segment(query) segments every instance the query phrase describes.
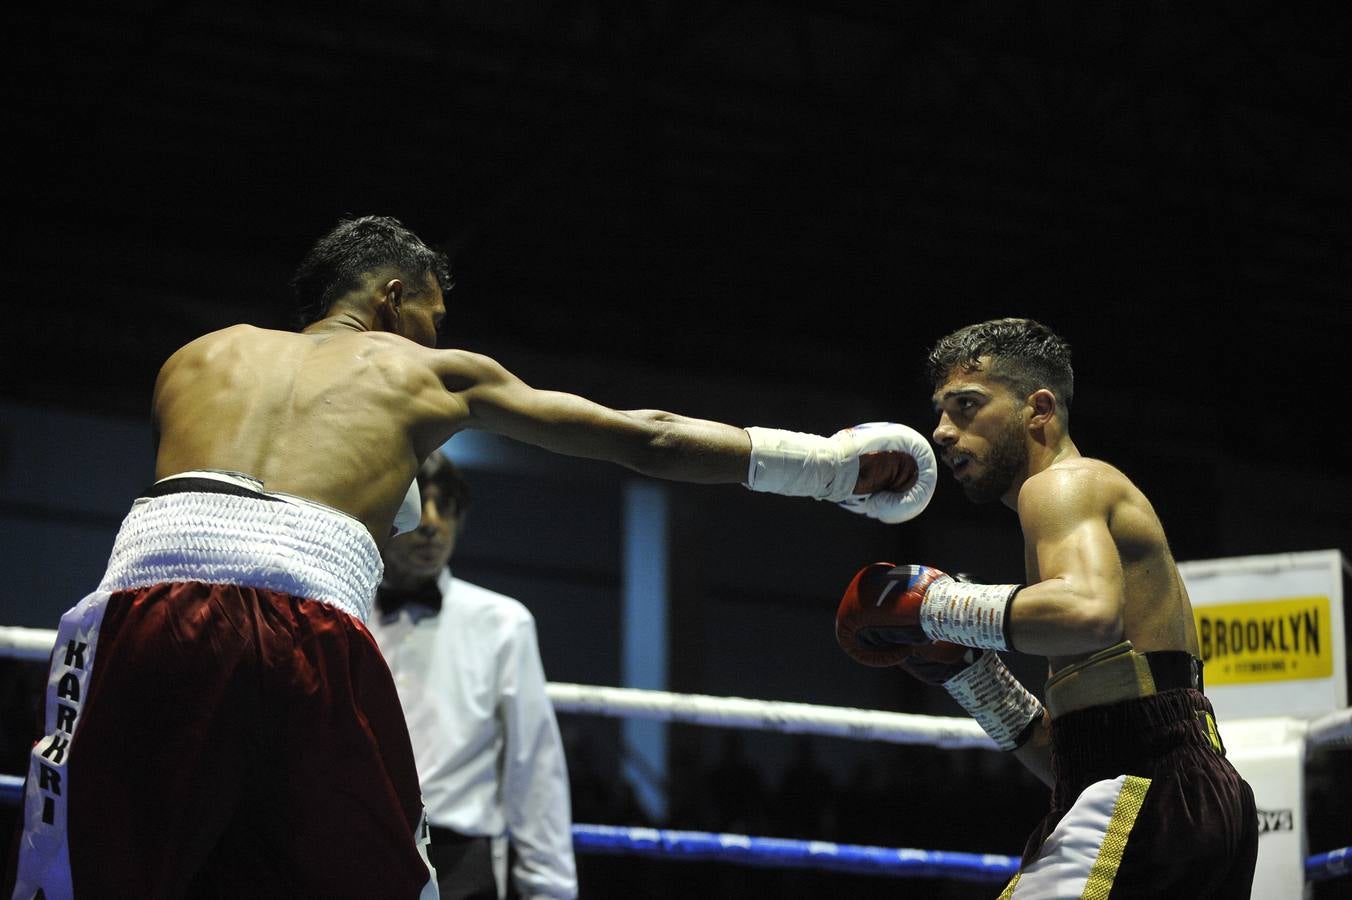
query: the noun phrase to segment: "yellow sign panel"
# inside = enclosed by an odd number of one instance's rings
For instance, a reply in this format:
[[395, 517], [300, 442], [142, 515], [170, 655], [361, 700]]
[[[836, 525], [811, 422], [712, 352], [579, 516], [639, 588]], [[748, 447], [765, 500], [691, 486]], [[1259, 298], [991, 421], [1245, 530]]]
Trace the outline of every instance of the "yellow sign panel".
[[1330, 601], [1327, 595], [1194, 607], [1206, 685], [1242, 684], [1331, 677], [1333, 673], [1334, 637], [1331, 633]]

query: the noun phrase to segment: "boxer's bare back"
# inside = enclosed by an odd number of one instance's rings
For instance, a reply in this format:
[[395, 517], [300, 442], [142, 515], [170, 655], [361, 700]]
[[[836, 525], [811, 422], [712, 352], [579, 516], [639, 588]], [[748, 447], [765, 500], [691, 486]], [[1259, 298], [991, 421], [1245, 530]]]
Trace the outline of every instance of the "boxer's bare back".
[[[361, 520], [380, 547], [387, 541], [397, 509], [422, 460], [462, 428], [480, 428], [570, 455], [610, 460], [653, 476], [708, 483], [736, 482], [745, 477], [750, 442], [743, 429], [653, 410], [616, 411], [571, 394], [532, 389], [487, 357], [462, 350], [434, 350], [438, 326], [445, 313], [442, 292], [430, 276], [423, 291], [402, 291], [397, 322], [339, 313], [317, 321], [299, 334], [237, 325], [200, 337], [173, 354], [158, 374], [153, 403], [157, 479], [192, 470], [221, 470], [246, 474], [262, 481], [265, 490], [298, 496], [328, 505]], [[372, 278], [372, 293], [387, 296], [391, 285]]]
[[389, 534], [396, 510], [421, 461], [457, 429], [455, 399], [436, 378], [427, 362], [444, 309], [443, 293], [429, 275], [425, 291], [401, 291], [400, 334], [368, 330], [364, 323], [343, 315], [324, 318], [298, 333], [236, 325], [198, 338], [174, 353], [160, 370], [152, 403], [157, 437], [156, 478], [201, 469], [240, 472], [261, 480], [266, 490], [295, 495], [327, 505], [360, 519], [381, 546]]

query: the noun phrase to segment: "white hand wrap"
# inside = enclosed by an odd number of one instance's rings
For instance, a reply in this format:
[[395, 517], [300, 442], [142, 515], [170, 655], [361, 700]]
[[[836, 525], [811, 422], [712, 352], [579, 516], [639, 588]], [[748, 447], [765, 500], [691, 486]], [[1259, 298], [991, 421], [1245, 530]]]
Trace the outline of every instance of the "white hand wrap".
[[817, 435], [774, 429], [751, 427], [746, 429], [751, 438], [752, 450], [748, 478], [744, 485], [753, 490], [791, 496], [801, 496], [840, 502], [850, 497], [858, 477], [859, 464], [858, 455], [849, 453], [850, 445], [846, 442]]
[[997, 653], [985, 652], [972, 664], [945, 682], [943, 687], [977, 722], [1002, 750], [1015, 750], [1032, 735], [1032, 725], [1041, 720], [1045, 707], [1028, 691], [1007, 668]]
[[[903, 425], [888, 423], [868, 423], [838, 432], [830, 437], [781, 430], [752, 427], [746, 429], [751, 439], [752, 453], [746, 486], [753, 490], [832, 501], [849, 510], [891, 523], [900, 523], [920, 514], [932, 498], [938, 475], [937, 462], [927, 440], [917, 432]], [[877, 491], [870, 494], [853, 494], [859, 475], [860, 455], [874, 452], [902, 452], [915, 460], [918, 474], [913, 485], [905, 492]]]
[[930, 585], [921, 604], [919, 616], [921, 627], [931, 641], [944, 641], [970, 647], [995, 650], [1013, 650], [1006, 631], [1007, 612], [1015, 594], [1023, 585], [985, 585], [946, 579]]

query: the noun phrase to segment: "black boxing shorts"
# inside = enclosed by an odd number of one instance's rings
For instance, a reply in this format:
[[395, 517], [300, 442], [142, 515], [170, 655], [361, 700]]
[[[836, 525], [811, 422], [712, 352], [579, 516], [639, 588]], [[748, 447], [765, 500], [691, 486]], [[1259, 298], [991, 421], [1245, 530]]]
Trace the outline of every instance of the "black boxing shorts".
[[360, 522], [327, 507], [263, 493], [248, 479], [176, 479], [161, 482], [135, 504], [120, 528], [102, 584], [61, 618], [44, 706], [45, 736], [35, 745], [26, 782], [14, 897], [168, 898], [173, 897], [435, 898], [435, 879], [426, 860], [426, 828], [411, 745], [390, 671], [363, 623], [383, 571], [377, 548]]
[[1019, 871], [1000, 896], [1012, 900], [1091, 897], [1106, 900], [1171, 897], [1236, 898], [1249, 897], [1258, 848], [1257, 814], [1252, 791], [1225, 757], [1210, 703], [1201, 691], [1185, 688], [1068, 712], [1051, 720], [1052, 758], [1055, 780], [1051, 809], [1028, 840]]

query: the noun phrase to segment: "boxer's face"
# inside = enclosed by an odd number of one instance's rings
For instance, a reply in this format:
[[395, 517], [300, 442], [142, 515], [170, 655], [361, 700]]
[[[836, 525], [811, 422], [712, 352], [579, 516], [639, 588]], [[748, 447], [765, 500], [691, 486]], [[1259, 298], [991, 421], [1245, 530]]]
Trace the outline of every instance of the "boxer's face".
[[1003, 383], [991, 378], [982, 370], [970, 372], [960, 368], [953, 371], [933, 395], [934, 407], [940, 419], [932, 435], [940, 457], [949, 467], [969, 498], [974, 502], [983, 503], [1006, 498], [1022, 480], [1029, 464], [1024, 421], [1025, 403]]
[[447, 565], [454, 551], [460, 520], [452, 502], [441, 496], [441, 491], [433, 485], [420, 485], [423, 510], [419, 526], [411, 532], [392, 538], [386, 546], [384, 555], [387, 577], [394, 584], [405, 586], [436, 578]]

